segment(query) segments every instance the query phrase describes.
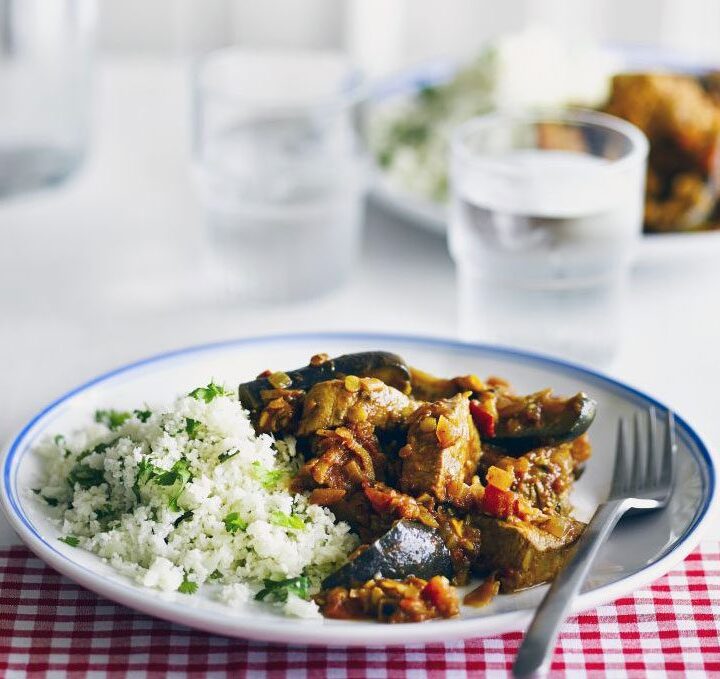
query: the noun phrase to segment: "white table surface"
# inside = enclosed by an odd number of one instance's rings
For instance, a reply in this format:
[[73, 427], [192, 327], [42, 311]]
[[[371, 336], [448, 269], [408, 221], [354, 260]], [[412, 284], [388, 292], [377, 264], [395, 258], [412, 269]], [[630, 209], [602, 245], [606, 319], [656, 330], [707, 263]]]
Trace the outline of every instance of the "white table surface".
[[[103, 61], [98, 69], [92, 150], [82, 173], [62, 187], [0, 203], [0, 394], [0, 442], [40, 407], [59, 394], [102, 371], [151, 354], [195, 343], [259, 334], [305, 330], [366, 330], [455, 336], [456, 328], [453, 268], [444, 241], [369, 206], [362, 259], [349, 285], [318, 300], [262, 309], [247, 309], [236, 303], [208, 298], [196, 282], [203, 271], [196, 258], [203, 247], [203, 220], [189, 172], [189, 90], [184, 63], [128, 58]], [[631, 281], [623, 343], [610, 372], [667, 402], [698, 427], [716, 450], [720, 445], [720, 419], [716, 394], [720, 380], [720, 265], [686, 260], [673, 267], [636, 272]], [[19, 541], [0, 516], [0, 545]]]

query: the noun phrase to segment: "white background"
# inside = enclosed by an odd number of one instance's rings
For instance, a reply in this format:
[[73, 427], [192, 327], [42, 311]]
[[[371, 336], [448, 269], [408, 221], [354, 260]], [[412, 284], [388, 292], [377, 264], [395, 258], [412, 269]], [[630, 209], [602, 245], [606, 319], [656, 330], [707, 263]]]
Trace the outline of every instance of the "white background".
[[376, 71], [387, 71], [431, 56], [473, 54], [483, 40], [500, 32], [519, 29], [529, 25], [544, 24], [571, 38], [604, 42], [654, 44], [712, 58], [720, 58], [720, 3], [712, 0], [260, 0], [100, 0], [100, 47], [105, 50], [125, 52], [183, 53], [232, 42], [255, 46], [333, 47], [349, 49], [363, 64]]

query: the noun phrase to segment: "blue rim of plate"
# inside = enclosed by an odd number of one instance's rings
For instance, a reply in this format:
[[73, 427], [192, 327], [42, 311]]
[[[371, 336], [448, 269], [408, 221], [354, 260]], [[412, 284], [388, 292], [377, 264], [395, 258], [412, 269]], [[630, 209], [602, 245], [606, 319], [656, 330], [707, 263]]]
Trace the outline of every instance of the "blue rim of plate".
[[[436, 337], [397, 334], [338, 332], [308, 332], [257, 336], [196, 345], [155, 355], [117, 368], [102, 374], [72, 389], [53, 401], [34, 416], [17, 434], [6, 449], [7, 453], [2, 463], [2, 489], [15, 516], [39, 543], [75, 567], [96, 575], [50, 543], [38, 532], [23, 510], [18, 499], [17, 484], [18, 463], [11, 478], [13, 463], [18, 453], [30, 451], [36, 437], [26, 441], [28, 433], [50, 413], [75, 396], [93, 387], [125, 373], [130, 373], [142, 367], [163, 363], [177, 358], [235, 347], [301, 341], [317, 341], [394, 342], [488, 354], [511, 359], [520, 363], [550, 366], [563, 373], [578, 376], [631, 397], [638, 405], [653, 406], [661, 412], [668, 410], [667, 406], [641, 391], [618, 380], [575, 363], [533, 352], [528, 352], [498, 345], [469, 343]], [[686, 530], [651, 561], [625, 577], [634, 577], [651, 568], [661, 560], [681, 547], [709, 512], [715, 495], [716, 473], [713, 456], [700, 435], [679, 415], [675, 414], [678, 437], [684, 442], [698, 464], [702, 474], [702, 500]], [[133, 590], [133, 585], [123, 584], [124, 589]], [[613, 584], [609, 583], [593, 589], [602, 589]]]

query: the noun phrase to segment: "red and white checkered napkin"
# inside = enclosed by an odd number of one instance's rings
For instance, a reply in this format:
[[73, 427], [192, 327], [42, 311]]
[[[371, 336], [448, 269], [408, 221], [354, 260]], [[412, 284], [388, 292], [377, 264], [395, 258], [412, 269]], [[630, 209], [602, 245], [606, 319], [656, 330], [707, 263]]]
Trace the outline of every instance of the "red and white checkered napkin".
[[[225, 676], [317, 676], [348, 677], [507, 676], [522, 635], [517, 633], [460, 642], [375, 649], [334, 649], [280, 646], [223, 638], [160, 621], [100, 598], [54, 572], [22, 546], [0, 549], [0, 676], [111, 676], [158, 677], [187, 674]], [[564, 626], [553, 667], [553, 676], [585, 677], [720, 676], [720, 543], [705, 543], [678, 568], [648, 588], [573, 619]]]

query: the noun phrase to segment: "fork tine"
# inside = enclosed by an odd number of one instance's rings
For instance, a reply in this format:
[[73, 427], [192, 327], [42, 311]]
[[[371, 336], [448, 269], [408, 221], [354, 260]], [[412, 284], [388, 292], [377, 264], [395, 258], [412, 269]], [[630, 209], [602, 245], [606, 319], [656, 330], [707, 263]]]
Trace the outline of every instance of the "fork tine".
[[618, 496], [624, 493], [627, 480], [627, 442], [625, 430], [625, 421], [621, 417], [618, 423], [617, 434], [615, 463], [611, 487], [611, 495]]
[[660, 483], [664, 486], [672, 486], [674, 479], [676, 444], [676, 437], [674, 415], [669, 409], [666, 413], [666, 429], [663, 447], [662, 464], [660, 479]]
[[646, 466], [645, 471], [645, 478], [647, 483], [654, 486], [658, 481], [658, 466], [656, 448], [656, 435], [657, 419], [655, 407], [650, 407], [648, 411], [647, 424]]
[[648, 481], [643, 476], [643, 457], [642, 442], [640, 428], [640, 418], [639, 413], [635, 412], [633, 416], [633, 440], [631, 454], [632, 475], [631, 476], [630, 488], [635, 491]]

